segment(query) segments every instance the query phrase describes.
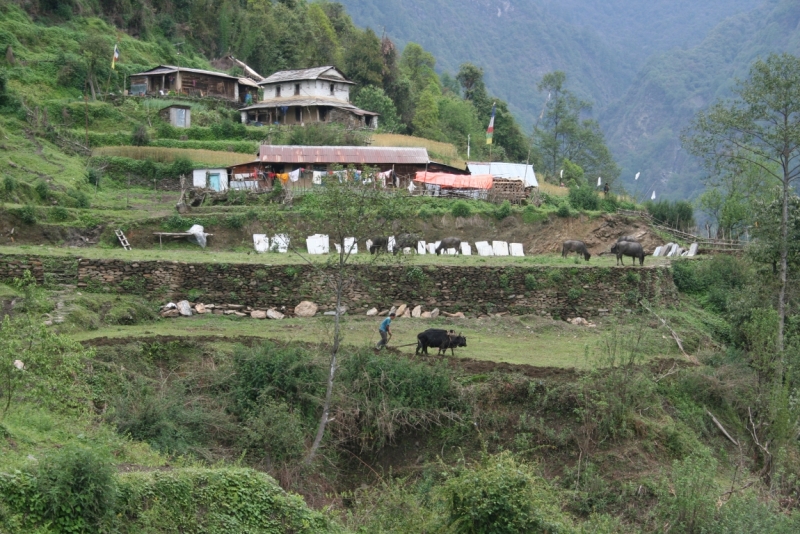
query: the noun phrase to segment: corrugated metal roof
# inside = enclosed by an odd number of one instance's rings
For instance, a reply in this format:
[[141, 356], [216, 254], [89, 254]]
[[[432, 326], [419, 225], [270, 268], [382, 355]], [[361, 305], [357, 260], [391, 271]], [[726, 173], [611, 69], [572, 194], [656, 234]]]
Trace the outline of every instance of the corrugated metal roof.
[[411, 164], [424, 165], [429, 162], [427, 149], [419, 147], [364, 147], [342, 146], [296, 146], [274, 145], [261, 145], [259, 152], [259, 159], [263, 162], [273, 163], [322, 164], [332, 163], [349, 164]]
[[292, 96], [293, 97], [276, 98], [265, 100], [253, 105], [242, 108], [239, 111], [246, 111], [260, 109], [269, 109], [292, 106], [308, 107], [315, 106], [325, 106], [334, 107], [347, 110], [359, 115], [379, 115], [378, 113], [362, 110], [353, 105], [337, 99], [333, 99], [322, 97], [317, 97], [313, 98]]
[[525, 187], [538, 187], [538, 182], [532, 165], [528, 165], [516, 163], [494, 162], [468, 162], [467, 165], [472, 174], [490, 174], [498, 178], [515, 179], [521, 180], [525, 182]]
[[160, 65], [150, 70], [130, 75], [132, 76], [146, 76], [164, 74], [170, 74], [178, 72], [189, 72], [225, 78], [236, 80], [240, 83], [246, 85], [250, 85], [254, 87], [258, 87], [258, 84], [246, 78], [239, 78], [220, 72], [191, 68], [166, 65]]
[[[281, 71], [276, 72], [259, 82], [260, 85], [275, 83], [280, 83], [292, 81], [324, 79], [342, 83], [355, 84], [346, 78], [339, 70], [332, 66], [314, 67], [313, 68]], [[335, 73], [326, 75], [332, 69]]]

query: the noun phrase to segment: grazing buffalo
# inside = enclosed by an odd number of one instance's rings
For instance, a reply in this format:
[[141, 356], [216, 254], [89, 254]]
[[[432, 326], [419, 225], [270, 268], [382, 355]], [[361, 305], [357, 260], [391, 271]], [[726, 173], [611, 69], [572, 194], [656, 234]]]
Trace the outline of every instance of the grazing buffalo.
[[643, 263], [645, 254], [643, 248], [640, 243], [623, 241], [615, 244], [611, 248], [611, 252], [616, 255], [618, 265], [621, 261], [623, 266], [624, 264], [623, 256], [629, 256], [634, 258], [633, 264], [635, 264], [635, 259], [638, 258], [641, 266]]
[[622, 236], [617, 239], [617, 243], [624, 241], [628, 242], [639, 243], [638, 239], [632, 236]]
[[466, 347], [466, 337], [457, 334], [453, 331], [447, 331], [443, 329], [429, 329], [417, 335], [418, 343], [415, 354], [428, 354], [427, 347], [435, 347], [439, 349], [439, 356], [449, 348], [451, 349], [451, 354], [454, 354], [454, 348], [459, 347]]
[[375, 237], [371, 239], [372, 243], [369, 249], [370, 254], [374, 254], [382, 250], [386, 251], [388, 244], [388, 238], [384, 236], [378, 236], [380, 237]]
[[460, 254], [460, 250], [461, 240], [457, 238], [453, 237], [449, 237], [441, 240], [439, 246], [435, 250], [435, 254], [439, 255], [443, 252], [447, 252], [447, 249], [453, 248], [456, 250], [456, 254]]
[[419, 236], [413, 234], [409, 234], [401, 234], [395, 239], [395, 243], [393, 249], [393, 254], [396, 255], [400, 251], [401, 251], [405, 248], [412, 248], [416, 253], [417, 249], [417, 245], [419, 240]]
[[583, 255], [584, 259], [588, 262], [591, 256], [591, 255], [588, 251], [584, 242], [577, 240], [568, 240], [563, 242], [562, 249], [562, 257], [567, 257], [568, 253], [574, 252]]

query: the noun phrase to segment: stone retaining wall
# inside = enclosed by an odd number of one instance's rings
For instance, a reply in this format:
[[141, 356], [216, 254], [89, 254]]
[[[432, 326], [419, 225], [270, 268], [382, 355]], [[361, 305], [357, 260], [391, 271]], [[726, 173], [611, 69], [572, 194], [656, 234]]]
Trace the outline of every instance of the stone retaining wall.
[[[361, 266], [352, 267], [351, 281], [344, 293], [344, 304], [353, 312], [362, 312], [374, 306], [383, 309], [395, 304], [420, 305], [429, 310], [435, 307], [448, 312], [535, 314], [565, 317], [601, 315], [616, 307], [631, 308], [641, 299], [656, 300], [673, 300], [676, 293], [670, 270], [664, 267], [552, 267], [548, 266], [470, 267], [425, 265], [372, 268]], [[147, 295], [159, 304], [178, 299], [217, 304], [240, 304], [264, 309], [273, 307], [290, 312], [299, 301], [308, 300], [318, 303], [321, 311], [332, 310], [335, 301], [330, 276], [332, 272], [305, 265], [226, 264], [188, 263], [173, 261], [133, 261], [59, 258], [43, 256], [0, 255], [0, 279], [19, 277], [28, 268], [37, 280], [72, 281], [73, 266], [76, 270], [74, 281], [87, 291], [117, 292]]]

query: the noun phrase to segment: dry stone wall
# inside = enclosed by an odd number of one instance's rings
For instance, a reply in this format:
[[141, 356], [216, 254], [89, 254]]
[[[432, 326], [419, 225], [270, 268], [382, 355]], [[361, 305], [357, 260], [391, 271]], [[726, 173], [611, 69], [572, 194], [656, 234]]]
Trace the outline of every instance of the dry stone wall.
[[[372, 268], [355, 266], [351, 270], [352, 276], [344, 295], [344, 303], [351, 313], [362, 313], [373, 307], [383, 309], [404, 303], [411, 308], [419, 305], [428, 310], [436, 307], [445, 312], [535, 314], [563, 317], [590, 317], [604, 314], [617, 307], [632, 308], [642, 299], [668, 301], [675, 298], [676, 292], [670, 270], [664, 267], [554, 267], [542, 266], [520, 267], [435, 266], [434, 265]], [[8, 280], [20, 276], [28, 268], [37, 280], [72, 281], [72, 276], [79, 287], [92, 291], [131, 293], [151, 296], [158, 303], [187, 299], [193, 302], [243, 305], [261, 309], [276, 308], [292, 313], [294, 306], [305, 300], [317, 303], [321, 312], [332, 310], [335, 305], [330, 273], [307, 265], [219, 264], [166, 261], [137, 261], [53, 258], [44, 256], [2, 255], [0, 259], [0, 278]]]

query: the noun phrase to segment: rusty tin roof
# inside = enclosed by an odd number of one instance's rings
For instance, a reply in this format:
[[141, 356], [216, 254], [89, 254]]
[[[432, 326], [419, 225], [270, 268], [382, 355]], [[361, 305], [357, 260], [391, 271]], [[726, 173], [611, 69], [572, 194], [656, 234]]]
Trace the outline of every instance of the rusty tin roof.
[[259, 159], [263, 162], [273, 163], [324, 164], [329, 163], [352, 164], [413, 164], [424, 165], [429, 163], [427, 149], [420, 147], [365, 147], [343, 146], [296, 146], [274, 145], [261, 145], [259, 152]]

